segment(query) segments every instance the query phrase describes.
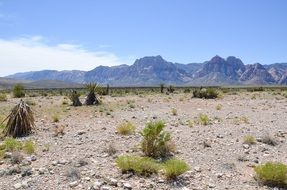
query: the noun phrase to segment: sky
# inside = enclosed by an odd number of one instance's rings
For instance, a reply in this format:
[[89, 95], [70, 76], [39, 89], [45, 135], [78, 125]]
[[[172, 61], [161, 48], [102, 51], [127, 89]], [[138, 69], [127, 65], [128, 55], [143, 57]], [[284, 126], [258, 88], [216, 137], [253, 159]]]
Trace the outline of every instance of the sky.
[[131, 64], [137, 59], [145, 56], [160, 55], [165, 59], [173, 62], [184, 63], [201, 62], [206, 61], [217, 55], [225, 57], [232, 55], [240, 58], [246, 65], [258, 62], [262, 64], [269, 64], [277, 62], [287, 62], [287, 0], [281, 0], [40, 0], [0, 0], [0, 77], [19, 72], [48, 69], [63, 70], [90, 70], [100, 65], [110, 66], [122, 64]]

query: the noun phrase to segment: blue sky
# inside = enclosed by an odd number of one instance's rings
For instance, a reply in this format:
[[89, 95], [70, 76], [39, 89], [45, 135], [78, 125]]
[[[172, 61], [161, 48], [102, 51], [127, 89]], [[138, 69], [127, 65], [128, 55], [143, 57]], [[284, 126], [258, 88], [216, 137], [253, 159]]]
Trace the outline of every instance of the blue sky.
[[4, 76], [15, 72], [46, 69], [68, 70], [73, 69], [89, 70], [99, 65], [105, 65], [132, 64], [136, 58], [151, 55], [162, 55], [166, 60], [183, 63], [200, 62], [208, 60], [215, 55], [226, 56], [233, 55], [240, 58], [247, 64], [258, 62], [265, 64], [277, 62], [287, 62], [287, 0], [281, 0], [100, 0], [0, 0], [0, 76]]

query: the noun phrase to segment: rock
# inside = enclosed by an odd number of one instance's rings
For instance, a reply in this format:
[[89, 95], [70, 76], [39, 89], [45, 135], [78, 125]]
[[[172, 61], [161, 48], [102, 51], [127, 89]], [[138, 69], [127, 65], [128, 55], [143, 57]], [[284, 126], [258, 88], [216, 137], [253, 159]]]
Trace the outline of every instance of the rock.
[[110, 180], [110, 185], [115, 186], [116, 188], [118, 181], [116, 179], [112, 178]]
[[27, 159], [23, 159], [21, 163], [22, 166], [26, 166], [31, 165], [31, 160], [30, 160], [26, 158]]
[[5, 170], [0, 170], [0, 177], [1, 177], [5, 175]]
[[102, 185], [101, 190], [112, 190], [112, 188], [108, 186], [103, 186]]
[[5, 151], [4, 156], [5, 159], [13, 157], [12, 156], [12, 152], [6, 152]]
[[202, 171], [200, 167], [194, 167], [194, 170], [197, 172], [201, 172]]
[[29, 176], [33, 174], [33, 173], [31, 168], [24, 168], [23, 170], [22, 168], [21, 175], [22, 177]]
[[57, 163], [57, 164], [64, 165], [68, 162], [65, 160], [59, 160]]
[[36, 161], [37, 159], [38, 158], [34, 155], [32, 155], [30, 156], [31, 160], [32, 161]]
[[85, 131], [81, 130], [77, 132], [77, 135], [82, 135], [86, 133]]
[[94, 181], [92, 188], [96, 190], [99, 190], [104, 183], [99, 181], [95, 182]]
[[249, 149], [251, 147], [247, 144], [243, 144], [243, 148], [245, 149]]
[[17, 174], [21, 173], [21, 171], [19, 167], [13, 167], [9, 169], [6, 174], [9, 175]]
[[78, 181], [74, 181], [70, 183], [69, 182], [69, 186], [72, 188], [77, 186], [78, 185]]
[[127, 183], [124, 183], [123, 185], [124, 189], [131, 190], [132, 188], [131, 184]]
[[222, 178], [223, 177], [223, 173], [218, 173], [216, 174], [217, 178]]
[[19, 189], [23, 186], [22, 185], [21, 183], [17, 183], [13, 185], [15, 189]]
[[39, 168], [38, 170], [40, 175], [43, 175], [45, 173], [46, 169], [44, 168]]
[[22, 188], [28, 188], [29, 186], [28, 181], [23, 181], [22, 184]]

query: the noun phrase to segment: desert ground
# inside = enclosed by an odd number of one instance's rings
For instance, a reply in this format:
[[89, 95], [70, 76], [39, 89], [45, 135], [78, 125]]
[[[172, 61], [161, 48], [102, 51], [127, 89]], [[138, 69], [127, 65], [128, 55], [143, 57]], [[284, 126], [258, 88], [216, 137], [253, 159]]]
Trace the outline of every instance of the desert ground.
[[[287, 146], [286, 142], [287, 134], [287, 99], [280, 94], [269, 91], [259, 92], [245, 92], [225, 93], [218, 99], [206, 99], [192, 98], [192, 93], [177, 92], [168, 95], [159, 93], [130, 94], [122, 96], [100, 96], [101, 105], [73, 107], [67, 97], [58, 95], [29, 97], [22, 98], [32, 106], [36, 122], [35, 132], [27, 137], [19, 138], [20, 141], [32, 140], [36, 146], [36, 151], [31, 155], [23, 153], [24, 159], [20, 164], [11, 164], [9, 158], [1, 159], [0, 164], [0, 190], [21, 189], [37, 190], [82, 189], [100, 189], [104, 190], [115, 189], [163, 189], [204, 190], [208, 189], [221, 190], [263, 190], [272, 188], [259, 184], [254, 178], [254, 167], [268, 161], [275, 161], [287, 163]], [[180, 176], [175, 180], [166, 180], [162, 175], [154, 175], [147, 177], [140, 176], [129, 173], [123, 174], [114, 161], [120, 155], [142, 155], [140, 148], [141, 137], [139, 133], [149, 121], [157, 121], [159, 120], [165, 121], [165, 130], [170, 132], [176, 147], [173, 157], [183, 160], [190, 166], [190, 170]], [[9, 97], [7, 101], [0, 102], [2, 120], [21, 99]], [[129, 135], [121, 135], [116, 132], [117, 127], [124, 121], [130, 121], [136, 128], [136, 133]], [[209, 119], [207, 125], [197, 122], [200, 114], [206, 114]], [[249, 145], [243, 142], [246, 136], [253, 136], [256, 140], [255, 144]], [[55, 126], [65, 126], [64, 134], [55, 136]], [[268, 137], [276, 143], [275, 147], [263, 141]], [[85, 97], [81, 95], [81, 100], [83, 103]]]

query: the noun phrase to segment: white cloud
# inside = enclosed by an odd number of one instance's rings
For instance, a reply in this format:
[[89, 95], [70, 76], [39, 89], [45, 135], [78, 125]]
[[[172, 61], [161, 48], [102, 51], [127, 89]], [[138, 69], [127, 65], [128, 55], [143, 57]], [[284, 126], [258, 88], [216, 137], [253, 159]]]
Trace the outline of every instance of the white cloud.
[[0, 65], [1, 69], [0, 72], [0, 76], [3, 76], [19, 72], [31, 71], [47, 69], [64, 70], [90, 70], [100, 65], [109, 66], [124, 64], [121, 59], [112, 53], [108, 52], [99, 51], [95, 52], [90, 51], [86, 49], [82, 46], [78, 44], [70, 44], [64, 43], [53, 45], [47, 45], [44, 38], [40, 36], [33, 36], [31, 37], [20, 38], [15, 40], [8, 40], [0, 39]]

